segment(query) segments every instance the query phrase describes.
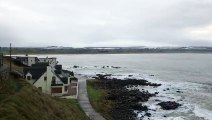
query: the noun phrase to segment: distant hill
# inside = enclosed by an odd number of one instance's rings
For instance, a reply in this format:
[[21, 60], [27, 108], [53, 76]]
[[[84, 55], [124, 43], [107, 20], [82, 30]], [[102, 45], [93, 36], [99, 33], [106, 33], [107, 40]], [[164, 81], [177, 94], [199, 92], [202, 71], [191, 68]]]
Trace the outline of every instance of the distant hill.
[[[143, 46], [129, 47], [89, 47], [79, 48], [65, 47], [59, 46], [61, 47], [54, 46], [51, 46], [47, 47], [33, 47], [35, 48], [27, 47], [16, 47], [12, 48], [12, 53], [15, 54], [121, 54], [140, 53], [212, 53], [212, 47], [197, 47], [193, 46], [187, 47], [147, 47]], [[3, 47], [2, 50], [5, 54], [9, 54], [9, 48]]]

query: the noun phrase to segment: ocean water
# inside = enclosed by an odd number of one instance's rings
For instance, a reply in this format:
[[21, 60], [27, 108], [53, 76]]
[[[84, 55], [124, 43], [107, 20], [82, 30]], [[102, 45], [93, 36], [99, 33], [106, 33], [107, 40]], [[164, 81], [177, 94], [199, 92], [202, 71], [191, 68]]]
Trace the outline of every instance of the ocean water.
[[[143, 78], [148, 80], [152, 82], [161, 83], [163, 85], [157, 88], [145, 87], [138, 87], [141, 91], [143, 88], [148, 90], [151, 92], [160, 92], [156, 97], [152, 97], [149, 101], [144, 104], [150, 107], [153, 111], [149, 112], [153, 115], [148, 119], [153, 120], [182, 120], [212, 120], [212, 54], [197, 54], [185, 53], [183, 54], [100, 54], [72, 55], [35, 55], [41, 57], [57, 57], [60, 64], [62, 64], [65, 69], [71, 70], [78, 74], [90, 76], [94, 75], [97, 73], [108, 73], [112, 74], [112, 77], [121, 78], [126, 78], [130, 76], [128, 75], [133, 75], [132, 78]], [[163, 101], [176, 101], [182, 104], [182, 106], [175, 110], [167, 111], [161, 109], [157, 104], [156, 99]], [[78, 68], [74, 68], [73, 65], [79, 66]], [[177, 91], [181, 91], [181, 93], [175, 92]], [[142, 113], [138, 114], [138, 118]], [[113, 68], [115, 67], [121, 67], [119, 68]], [[169, 90], [165, 89], [169, 88]]]

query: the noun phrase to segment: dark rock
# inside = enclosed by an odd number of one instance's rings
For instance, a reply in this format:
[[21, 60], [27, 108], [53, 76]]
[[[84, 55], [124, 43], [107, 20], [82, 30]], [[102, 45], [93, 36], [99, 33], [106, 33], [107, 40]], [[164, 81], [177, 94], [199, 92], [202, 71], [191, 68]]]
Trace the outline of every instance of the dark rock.
[[92, 85], [93, 87], [99, 89], [105, 89], [107, 92], [104, 98], [105, 101], [109, 100], [110, 101], [113, 103], [112, 107], [109, 113], [112, 117], [115, 120], [134, 120], [137, 114], [133, 111], [138, 110], [139, 112], [143, 111], [148, 114], [145, 115], [149, 117], [151, 116], [151, 114], [146, 112], [149, 110], [147, 106], [142, 105], [141, 102], [145, 102], [149, 100], [149, 98], [154, 96], [159, 93], [155, 92], [157, 93], [153, 94], [148, 92], [143, 89], [142, 90], [144, 91], [139, 91], [139, 89], [128, 90], [127, 88], [131, 88], [137, 86], [150, 86], [157, 87], [161, 85], [162, 84], [153, 83], [146, 81], [148, 80], [140, 79], [133, 79], [127, 78], [124, 80], [119, 79], [115, 78], [110, 78], [111, 74], [96, 74], [96, 76], [92, 78], [94, 78], [99, 81], [92, 83]]
[[134, 75], [128, 75], [128, 77], [132, 77]]
[[148, 111], [148, 107], [146, 106], [142, 106], [142, 104], [136, 104], [132, 105], [132, 108], [135, 110], [144, 111]]
[[162, 102], [157, 104], [161, 106], [163, 110], [173, 110], [179, 107], [180, 106], [182, 105], [180, 104], [172, 101], [168, 101], [166, 102]]
[[179, 91], [175, 91], [178, 93], [182, 93], [182, 92], [178, 90]]
[[146, 112], [148, 113], [144, 114], [148, 117], [151, 117], [151, 113]]
[[110, 66], [113, 68], [118, 69], [122, 67], [120, 67]]
[[156, 102], [160, 102], [162, 100], [156, 99], [155, 100]]
[[79, 66], [74, 65], [73, 68], [79, 68]]

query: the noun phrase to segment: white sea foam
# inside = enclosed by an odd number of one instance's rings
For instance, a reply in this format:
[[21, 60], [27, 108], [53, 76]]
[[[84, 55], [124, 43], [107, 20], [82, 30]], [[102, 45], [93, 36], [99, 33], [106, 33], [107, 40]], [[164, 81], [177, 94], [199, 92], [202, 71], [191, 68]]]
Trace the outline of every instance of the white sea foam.
[[212, 120], [212, 111], [207, 110], [199, 107], [196, 105], [194, 111], [193, 111], [196, 116], [204, 118], [206, 120]]
[[[144, 79], [150, 82], [154, 83], [158, 83], [162, 84], [161, 86], [157, 87], [146, 86], [142, 86], [134, 87], [134, 89], [139, 89], [140, 91], [144, 90], [146, 91], [147, 90], [151, 93], [159, 92], [158, 93], [155, 97], [151, 97], [148, 101], [143, 103], [143, 105], [147, 105], [150, 110], [147, 112], [151, 113], [151, 118], [145, 117], [142, 119], [146, 120], [150, 119], [151, 120], [188, 120], [193, 119], [200, 120], [204, 119], [209, 120], [212, 118], [212, 111], [211, 111], [197, 107], [195, 103], [192, 103], [197, 100], [192, 100], [195, 98], [189, 98], [195, 94], [200, 94], [206, 96], [211, 96], [211, 86], [196, 83], [186, 82], [179, 82], [169, 81], [171, 82], [164, 81], [157, 79], [157, 76], [145, 74], [128, 72], [124, 72], [120, 70], [115, 70], [111, 68], [103, 68], [99, 66], [85, 66], [87, 67], [72, 68], [68, 68], [68, 69], [87, 76], [90, 77], [94, 76], [97, 74], [104, 74], [108, 73], [113, 75], [107, 77], [109, 78], [126, 79], [130, 78], [133, 79]], [[161, 101], [175, 101], [183, 105], [178, 108], [179, 109], [173, 110], [162, 110], [160, 106], [156, 105]], [[138, 118], [144, 113], [140, 112], [142, 113], [138, 113]]]

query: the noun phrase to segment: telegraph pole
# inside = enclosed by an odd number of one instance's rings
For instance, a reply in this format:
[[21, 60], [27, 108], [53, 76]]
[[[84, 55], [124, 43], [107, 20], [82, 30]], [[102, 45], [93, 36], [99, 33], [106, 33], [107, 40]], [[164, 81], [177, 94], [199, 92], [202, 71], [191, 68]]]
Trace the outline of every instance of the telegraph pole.
[[10, 74], [12, 70], [11, 69], [12, 68], [11, 64], [12, 60], [11, 53], [12, 52], [11, 49], [11, 42], [10, 44]]

